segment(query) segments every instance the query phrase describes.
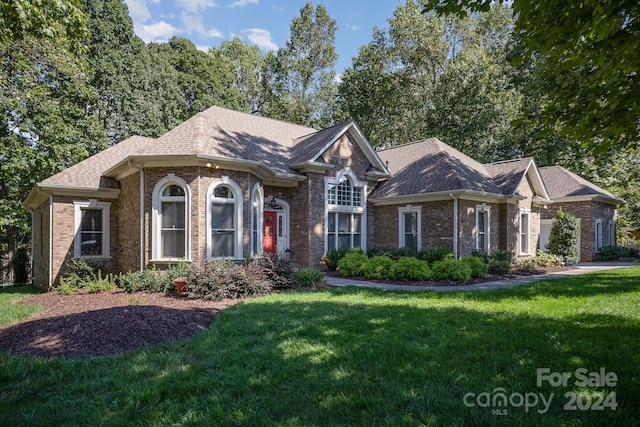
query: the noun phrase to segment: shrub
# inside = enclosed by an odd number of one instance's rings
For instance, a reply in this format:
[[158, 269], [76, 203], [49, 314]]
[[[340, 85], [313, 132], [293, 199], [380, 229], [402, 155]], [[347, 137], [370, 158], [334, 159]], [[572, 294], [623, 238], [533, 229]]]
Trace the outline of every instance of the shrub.
[[273, 255], [265, 253], [250, 260], [247, 265], [263, 269], [273, 288], [278, 289], [283, 289], [290, 288], [293, 284], [295, 270], [294, 265], [294, 261], [290, 260], [285, 257], [277, 255]]
[[210, 300], [218, 300], [228, 298], [237, 298], [250, 297], [268, 294], [272, 289], [271, 283], [264, 269], [257, 263], [246, 264], [242, 265], [236, 264], [231, 261], [208, 260], [204, 259], [199, 263], [191, 265], [188, 278], [188, 297], [193, 298], [200, 298]]
[[69, 268], [69, 273], [61, 278], [61, 284], [54, 289], [58, 294], [65, 295], [75, 294], [83, 290], [87, 290], [91, 293], [113, 290], [117, 289], [116, 281], [111, 273], [103, 278], [101, 270], [97, 268], [97, 264], [92, 264], [83, 259], [78, 258], [72, 260], [67, 265]]
[[427, 263], [414, 257], [402, 257], [396, 262], [394, 275], [396, 279], [401, 280], [420, 281], [429, 279], [431, 272]]
[[294, 272], [294, 281], [297, 287], [302, 288], [315, 288], [319, 285], [323, 284], [325, 276], [322, 272], [316, 269], [312, 268], [301, 268]]
[[510, 273], [513, 267], [514, 255], [511, 251], [495, 251], [489, 256], [488, 265], [488, 272], [494, 274], [505, 274]]
[[566, 264], [572, 264], [577, 262], [579, 252], [578, 243], [580, 231], [579, 224], [575, 216], [564, 212], [559, 208], [552, 226], [548, 243], [546, 247], [553, 254], [559, 255], [563, 257]]
[[450, 258], [445, 258], [434, 262], [431, 267], [432, 273], [431, 275], [434, 280], [443, 281], [453, 281], [459, 283], [467, 282], [471, 277], [471, 268], [466, 263]]
[[370, 259], [362, 252], [356, 251], [349, 253], [339, 260], [338, 267], [341, 276], [350, 277], [359, 276], [363, 275], [365, 266]]
[[388, 250], [389, 249], [377, 247], [370, 247], [372, 248], [367, 248], [366, 253], [366, 255], [370, 258], [374, 257], [375, 256], [379, 256], [387, 254]]
[[615, 260], [632, 256], [631, 252], [628, 248], [617, 246], [604, 246], [596, 253], [596, 257], [600, 260], [607, 261], [611, 260]]
[[560, 266], [562, 265], [562, 261], [560, 257], [556, 255], [548, 253], [543, 252], [542, 250], [538, 249], [536, 253], [536, 257], [535, 260], [538, 267], [547, 267]]
[[421, 260], [427, 261], [431, 266], [435, 261], [439, 261], [444, 259], [448, 257], [453, 257], [453, 251], [449, 248], [438, 248], [436, 249], [427, 249], [429, 250], [424, 249], [418, 252], [417, 257], [420, 261]]
[[418, 254], [415, 249], [410, 247], [404, 247], [398, 248], [388, 250], [384, 255], [396, 261], [404, 257], [414, 257]]
[[16, 251], [12, 261], [12, 265], [14, 277], [13, 281], [14, 285], [25, 285], [30, 282], [29, 277], [29, 257], [26, 249], [21, 248]]
[[175, 286], [174, 279], [188, 275], [188, 269], [179, 265], [177, 266], [170, 266], [164, 271], [158, 270], [155, 266], [151, 269], [147, 269], [140, 271], [129, 272], [121, 275], [118, 278], [119, 286], [129, 293], [142, 291], [163, 292], [169, 292], [175, 290]]
[[371, 279], [388, 279], [393, 277], [394, 273], [394, 267], [395, 263], [394, 260], [387, 256], [383, 255], [381, 256], [376, 256], [370, 259], [365, 263], [364, 268], [364, 274], [366, 278]]
[[333, 248], [333, 249], [328, 250], [326, 254], [321, 258], [321, 262], [326, 266], [329, 271], [333, 271], [337, 270], [339, 266], [339, 262], [347, 253], [349, 249], [337, 249]]
[[485, 262], [484, 258], [479, 257], [475, 256], [465, 257], [461, 261], [470, 267], [471, 273], [471, 277], [478, 278], [485, 278], [487, 274], [487, 266]]

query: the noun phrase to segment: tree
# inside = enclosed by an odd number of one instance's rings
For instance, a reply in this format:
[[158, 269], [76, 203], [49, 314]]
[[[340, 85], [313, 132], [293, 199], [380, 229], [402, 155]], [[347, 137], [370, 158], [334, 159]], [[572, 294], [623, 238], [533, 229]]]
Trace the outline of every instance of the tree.
[[636, 0], [567, 2], [560, 0], [541, 2], [530, 0], [501, 1], [479, 0], [424, 0], [425, 11], [464, 16], [470, 12], [487, 11], [496, 3], [511, 4], [516, 18], [514, 31], [519, 51], [513, 58], [515, 63], [533, 59], [536, 63], [536, 82], [542, 82], [545, 100], [540, 118], [553, 131], [559, 130], [570, 139], [580, 141], [601, 152], [611, 148], [637, 147], [640, 142], [640, 80], [640, 57], [637, 53], [640, 49], [640, 5]]
[[317, 5], [314, 11], [312, 3], [307, 3], [300, 9], [300, 16], [293, 19], [290, 28], [290, 37], [284, 48], [278, 49], [276, 54], [269, 52], [265, 57], [262, 72], [262, 93], [261, 112], [267, 116], [313, 127], [324, 127], [333, 124], [333, 116], [338, 106], [336, 101], [337, 89], [334, 67], [337, 57], [335, 50], [335, 41], [336, 21], [329, 16], [323, 5]]
[[552, 226], [548, 243], [546, 247], [553, 254], [558, 255], [563, 257], [566, 264], [573, 264], [578, 261], [579, 251], [578, 243], [580, 232], [580, 227], [578, 221], [574, 215], [566, 213], [559, 208]]

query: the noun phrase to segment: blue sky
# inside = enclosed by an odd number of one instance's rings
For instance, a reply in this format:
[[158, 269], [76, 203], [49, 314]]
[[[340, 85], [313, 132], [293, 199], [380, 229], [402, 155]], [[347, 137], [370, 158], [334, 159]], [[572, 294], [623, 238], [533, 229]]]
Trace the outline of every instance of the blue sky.
[[[219, 46], [222, 41], [238, 37], [267, 51], [283, 47], [289, 36], [289, 26], [293, 17], [298, 16], [301, 8], [307, 1], [296, 0], [125, 0], [134, 23], [136, 34], [146, 42], [155, 41], [165, 41], [174, 36], [189, 38], [199, 49], [206, 51], [210, 46]], [[387, 20], [392, 14], [400, 0], [326, 0], [315, 4], [323, 4], [332, 18], [337, 21], [336, 48], [339, 57], [336, 66], [336, 71], [340, 73], [351, 64], [351, 58], [357, 55], [359, 47], [371, 42], [372, 31], [375, 26], [386, 29], [388, 25]]]

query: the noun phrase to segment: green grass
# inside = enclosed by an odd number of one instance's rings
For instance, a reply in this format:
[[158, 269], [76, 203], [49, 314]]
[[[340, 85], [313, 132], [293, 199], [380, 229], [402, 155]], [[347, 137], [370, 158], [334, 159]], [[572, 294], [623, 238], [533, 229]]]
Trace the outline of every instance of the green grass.
[[[279, 294], [247, 301], [223, 311], [212, 327], [184, 343], [158, 346], [114, 357], [58, 360], [32, 359], [0, 353], [0, 424], [5, 425], [357, 425], [571, 425], [637, 425], [640, 396], [640, 266], [488, 292], [408, 293], [344, 288], [313, 292]], [[490, 407], [467, 407], [462, 400], [467, 393], [492, 393], [499, 387], [509, 396], [515, 393], [542, 393], [547, 400], [554, 393], [549, 411], [543, 414], [520, 407], [507, 407], [507, 415], [494, 415]], [[602, 367], [618, 376], [615, 387], [579, 387], [571, 377], [566, 387], [537, 386], [536, 368], [549, 368], [551, 372], [573, 372], [580, 367], [594, 373]], [[616, 392], [617, 409], [564, 411], [568, 391], [594, 396]], [[0, 308], [3, 312], [9, 303], [2, 298]]]
[[11, 286], [6, 287], [0, 287], [0, 326], [14, 321], [18, 321], [29, 317], [40, 312], [43, 308], [41, 307], [30, 305], [21, 305], [13, 304], [13, 302], [31, 295], [35, 295], [41, 292], [34, 287], [30, 286], [21, 286], [17, 287]]

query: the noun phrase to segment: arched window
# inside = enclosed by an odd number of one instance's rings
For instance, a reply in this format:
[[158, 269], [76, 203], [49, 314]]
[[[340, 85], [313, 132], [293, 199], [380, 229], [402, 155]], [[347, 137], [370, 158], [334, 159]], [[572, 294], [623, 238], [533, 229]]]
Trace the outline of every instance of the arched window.
[[366, 182], [360, 182], [352, 171], [345, 169], [339, 173], [336, 178], [326, 178], [327, 204], [327, 217], [325, 235], [325, 252], [330, 249], [337, 249], [361, 247], [366, 247], [365, 223], [364, 219], [366, 202], [365, 195]]
[[210, 258], [225, 258], [242, 259], [242, 197], [241, 188], [227, 177], [213, 181], [208, 192], [208, 215], [207, 251]]
[[154, 260], [168, 260], [189, 259], [189, 190], [185, 181], [171, 174], [156, 183], [153, 194], [153, 244], [152, 255]]

